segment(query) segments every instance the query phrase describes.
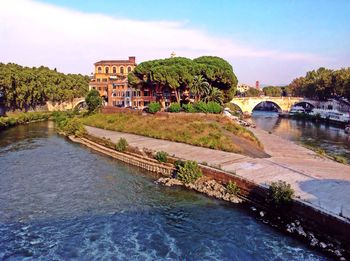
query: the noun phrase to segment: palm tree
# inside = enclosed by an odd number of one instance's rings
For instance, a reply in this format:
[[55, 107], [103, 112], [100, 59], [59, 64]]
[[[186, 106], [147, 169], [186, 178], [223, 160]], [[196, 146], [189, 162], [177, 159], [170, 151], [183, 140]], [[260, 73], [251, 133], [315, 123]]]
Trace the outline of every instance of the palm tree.
[[210, 88], [210, 84], [200, 75], [194, 77], [194, 80], [190, 88], [191, 93], [195, 96], [195, 101], [198, 102], [202, 96], [203, 96], [208, 93]]
[[213, 101], [211, 102], [216, 102], [220, 104], [224, 103], [223, 102], [223, 92], [217, 88], [215, 87], [210, 87], [208, 92], [206, 94], [204, 98], [204, 101], [206, 102]]

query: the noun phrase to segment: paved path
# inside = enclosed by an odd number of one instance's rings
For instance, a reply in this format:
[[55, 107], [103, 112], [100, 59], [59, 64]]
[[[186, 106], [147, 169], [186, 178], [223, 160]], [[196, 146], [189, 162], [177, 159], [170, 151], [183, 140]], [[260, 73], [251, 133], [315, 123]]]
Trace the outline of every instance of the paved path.
[[266, 185], [274, 181], [283, 180], [291, 184], [295, 191], [297, 196], [301, 199], [329, 212], [336, 214], [342, 213], [343, 216], [350, 218], [350, 166], [343, 165], [327, 159], [319, 157], [316, 153], [294, 143], [259, 129], [251, 129], [264, 145], [264, 149], [272, 157], [268, 158], [252, 158], [238, 154], [203, 148], [176, 142], [162, 140], [136, 135], [105, 130], [92, 127], [86, 127], [88, 132], [93, 135], [100, 137], [110, 138], [113, 142], [117, 142], [121, 136], [126, 139], [130, 145], [142, 148], [147, 148], [157, 151], [165, 151], [171, 155], [184, 159], [191, 160], [195, 160], [200, 163], [205, 162], [213, 166], [220, 166], [223, 170], [237, 173], [238, 175], [262, 185]]

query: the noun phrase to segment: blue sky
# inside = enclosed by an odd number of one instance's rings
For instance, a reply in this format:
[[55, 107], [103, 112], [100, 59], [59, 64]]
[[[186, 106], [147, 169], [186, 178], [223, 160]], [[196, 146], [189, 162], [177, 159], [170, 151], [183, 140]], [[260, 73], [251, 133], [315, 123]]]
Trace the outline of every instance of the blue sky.
[[[247, 1], [223, 0], [187, 0], [168, 1], [153, 0], [143, 1], [139, 0], [127, 1], [108, 0], [103, 1], [79, 0], [72, 1], [66, 0], [48, 0], [36, 1], [18, 0], [27, 4], [47, 6], [47, 10], [61, 9], [62, 16], [66, 13], [78, 11], [76, 22], [79, 23], [78, 17], [90, 15], [88, 20], [100, 19], [91, 15], [96, 14], [102, 15], [104, 20], [115, 19], [111, 32], [118, 30], [122, 32], [128, 40], [137, 41], [137, 35], [133, 36], [117, 27], [123, 21], [123, 26], [130, 26], [130, 30], [137, 30], [130, 24], [134, 21], [146, 26], [138, 34], [147, 39], [148, 27], [154, 41], [164, 35], [162, 30], [169, 31], [169, 25], [165, 25], [162, 29], [157, 28], [157, 24], [168, 23], [174, 23], [176, 28], [170, 25], [170, 30], [174, 29], [177, 37], [171, 42], [160, 39], [152, 48], [143, 46], [143, 40], [129, 48], [121, 45], [116, 36], [108, 35], [102, 42], [115, 37], [114, 47], [130, 53], [110, 51], [111, 57], [106, 57], [107, 53], [100, 53], [101, 59], [120, 59], [114, 55], [137, 55], [138, 61], [165, 56], [173, 50], [179, 55], [193, 57], [206, 54], [222, 56], [232, 64], [240, 81], [252, 84], [256, 80], [269, 84], [278, 84], [289, 83], [293, 78], [303, 75], [306, 71], [323, 66], [334, 68], [346, 67], [350, 66], [350, 0], [283, 0], [277, 1], [251, 0]], [[100, 56], [98, 50], [86, 49], [91, 55], [90, 59], [96, 59]], [[57, 66], [64, 71], [71, 67], [63, 64], [62, 60]], [[90, 25], [91, 36], [100, 29]], [[201, 41], [211, 42], [205, 46]], [[193, 32], [194, 37], [186, 37]], [[35, 64], [41, 59], [33, 59]], [[86, 63], [91, 60], [82, 58]], [[62, 24], [61, 32], [66, 25]], [[154, 34], [159, 31], [159, 35]]]

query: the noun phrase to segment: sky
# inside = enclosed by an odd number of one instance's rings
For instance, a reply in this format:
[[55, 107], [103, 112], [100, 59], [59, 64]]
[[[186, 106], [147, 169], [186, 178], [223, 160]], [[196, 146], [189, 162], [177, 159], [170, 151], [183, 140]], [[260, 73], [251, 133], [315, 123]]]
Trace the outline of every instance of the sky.
[[263, 84], [274, 85], [287, 84], [297, 77], [305, 75], [307, 71], [323, 67], [335, 69], [350, 66], [350, 0], [210, 0], [99, 0], [0, 0], [0, 63], [14, 62], [26, 66], [37, 66], [44, 65], [66, 73], [75, 73], [90, 74], [93, 70], [93, 62], [105, 59], [128, 59], [128, 56], [136, 56], [137, 63], [151, 59], [168, 58], [173, 51], [179, 56], [194, 58], [205, 55], [219, 56], [225, 59], [232, 65], [239, 82], [253, 85], [257, 79]]

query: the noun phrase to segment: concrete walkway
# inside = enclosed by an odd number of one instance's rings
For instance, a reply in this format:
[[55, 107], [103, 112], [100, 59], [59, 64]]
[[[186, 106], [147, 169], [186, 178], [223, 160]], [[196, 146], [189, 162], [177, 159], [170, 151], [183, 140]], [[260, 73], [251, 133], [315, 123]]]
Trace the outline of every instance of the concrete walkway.
[[136, 135], [106, 130], [87, 126], [86, 129], [93, 136], [109, 138], [116, 143], [121, 137], [125, 138], [131, 146], [135, 146], [141, 148], [147, 148], [157, 151], [165, 151], [170, 154], [183, 159], [194, 160], [200, 163], [205, 162], [212, 166], [216, 166], [226, 171], [233, 172], [258, 184], [267, 185], [274, 181], [283, 180], [292, 185], [296, 195], [302, 200], [310, 203], [316, 207], [337, 215], [341, 214], [345, 217], [350, 218], [350, 166], [343, 165], [325, 158], [320, 157], [314, 152], [282, 138], [259, 129], [251, 129], [254, 133], [264, 145], [265, 151], [272, 157], [260, 159], [247, 157], [243, 155], [215, 150], [203, 148], [176, 142], [162, 140]]

